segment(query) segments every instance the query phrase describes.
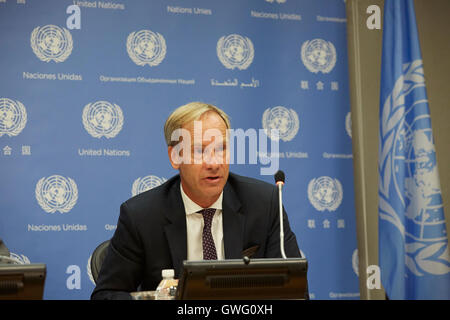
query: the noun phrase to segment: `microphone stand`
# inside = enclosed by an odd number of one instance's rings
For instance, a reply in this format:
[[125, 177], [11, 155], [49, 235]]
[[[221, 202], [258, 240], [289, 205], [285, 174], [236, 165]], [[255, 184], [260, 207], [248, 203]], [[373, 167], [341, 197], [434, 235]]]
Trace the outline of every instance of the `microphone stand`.
[[282, 190], [283, 182], [279, 181], [280, 182], [277, 182], [279, 198], [279, 208], [280, 228], [280, 247], [282, 258], [287, 259], [284, 248], [284, 235], [283, 216], [282, 197]]

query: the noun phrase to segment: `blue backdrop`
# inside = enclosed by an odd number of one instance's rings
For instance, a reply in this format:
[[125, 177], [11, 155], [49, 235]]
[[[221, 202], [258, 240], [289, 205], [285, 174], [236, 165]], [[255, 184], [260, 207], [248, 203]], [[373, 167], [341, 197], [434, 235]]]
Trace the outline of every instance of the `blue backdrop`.
[[[90, 256], [97, 245], [112, 236], [116, 226], [120, 204], [133, 195], [156, 185], [176, 174], [169, 164], [163, 133], [164, 120], [176, 107], [192, 101], [204, 101], [218, 106], [230, 115], [232, 126], [243, 130], [276, 128], [280, 130], [279, 149], [280, 165], [287, 175], [283, 199], [293, 229], [297, 236], [301, 250], [309, 262], [309, 286], [312, 299], [359, 299], [353, 181], [351, 133], [347, 62], [345, 3], [341, 0], [298, 0], [208, 1], [204, 0], [104, 1], [8, 1], [0, 3], [0, 234], [16, 259], [22, 263], [46, 262], [48, 270], [44, 297], [48, 299], [88, 299], [94, 287], [88, 267]], [[233, 164], [230, 171], [272, 182], [273, 176], [260, 174], [265, 153], [259, 150], [257, 164]]]

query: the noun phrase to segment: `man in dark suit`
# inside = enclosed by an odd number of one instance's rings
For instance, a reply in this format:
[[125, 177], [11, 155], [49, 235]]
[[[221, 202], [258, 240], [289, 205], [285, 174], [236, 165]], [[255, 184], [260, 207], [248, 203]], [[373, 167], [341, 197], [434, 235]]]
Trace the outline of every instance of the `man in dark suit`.
[[[196, 102], [182, 106], [173, 112], [167, 120], [164, 129], [170, 163], [180, 173], [160, 186], [135, 196], [121, 205], [119, 220], [98, 278], [96, 287], [92, 294], [91, 299], [131, 299], [130, 292], [136, 291], [139, 286], [142, 291], [154, 290], [161, 279], [161, 269], [174, 269], [176, 278], [180, 276], [183, 260], [220, 259], [237, 259], [246, 256], [257, 258], [281, 258], [279, 237], [278, 194], [276, 186], [254, 179], [240, 176], [229, 172], [228, 131], [230, 127], [227, 115], [215, 106]], [[287, 216], [284, 211], [285, 252], [287, 257], [301, 257], [294, 233], [290, 229]]]

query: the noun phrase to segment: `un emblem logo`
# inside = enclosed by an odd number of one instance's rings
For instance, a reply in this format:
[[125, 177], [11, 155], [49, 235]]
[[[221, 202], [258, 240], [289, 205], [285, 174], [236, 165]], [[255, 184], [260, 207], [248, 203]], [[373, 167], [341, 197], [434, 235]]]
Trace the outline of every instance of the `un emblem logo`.
[[52, 25], [47, 25], [43, 27], [37, 27], [32, 31], [31, 38], [31, 46], [33, 51], [38, 58], [44, 62], [48, 62], [52, 60], [57, 63], [65, 61], [71, 53], [73, 48], [73, 42], [71, 34], [67, 29]]
[[217, 43], [217, 54], [220, 61], [225, 67], [232, 70], [236, 68], [243, 70], [248, 68], [252, 62], [254, 57], [254, 48], [252, 42], [249, 38], [236, 34], [232, 34], [230, 35], [221, 37]]
[[336, 61], [336, 51], [334, 45], [330, 42], [320, 39], [315, 39], [304, 42], [301, 48], [301, 59], [306, 68], [311, 72], [316, 73], [320, 72], [324, 73], [328, 73], [334, 68]]
[[333, 179], [327, 176], [323, 176], [321, 177], [312, 179], [308, 185], [308, 196], [309, 200], [316, 210], [321, 211], [327, 210], [331, 212], [336, 210], [342, 202], [343, 195], [343, 191], [342, 186], [338, 179]]
[[19, 101], [14, 101], [10, 99], [6, 98], [0, 98], [0, 137], [5, 134], [9, 136], [17, 136], [24, 128], [26, 124], [27, 120], [27, 115], [26, 110], [23, 104]]
[[380, 122], [380, 156], [379, 163], [380, 181], [379, 185], [380, 207], [380, 219], [392, 224], [405, 239], [406, 265], [415, 276], [423, 276], [427, 274], [440, 275], [450, 272], [450, 262], [446, 232], [444, 211], [436, 159], [436, 155], [432, 133], [430, 115], [426, 110], [428, 102], [426, 95], [425, 82], [422, 60], [416, 60], [410, 63], [404, 64], [403, 73], [397, 80], [391, 93], [385, 101]]
[[359, 277], [359, 260], [358, 249], [356, 249], [353, 251], [352, 258], [352, 267], [355, 274]]
[[352, 138], [352, 127], [351, 112], [348, 112], [345, 118], [345, 128], [347, 133], [350, 138]]
[[[292, 109], [288, 109], [282, 106], [277, 106], [275, 107], [266, 109], [263, 114], [262, 121], [263, 128], [266, 134], [270, 139], [275, 140], [280, 138], [284, 141], [289, 141], [293, 139], [297, 133], [299, 129], [299, 119], [297, 113]], [[271, 132], [272, 129], [277, 129], [279, 133], [278, 136], [274, 136]]]
[[165, 57], [166, 53], [166, 43], [164, 38], [161, 34], [153, 32], [149, 30], [140, 30], [142, 31], [134, 32], [130, 33], [127, 39], [127, 51], [129, 56], [133, 62], [140, 66], [144, 66], [146, 63], [150, 66], [156, 66], [160, 64]]
[[135, 196], [143, 192], [147, 191], [164, 183], [167, 179], [158, 177], [153, 175], [149, 175], [142, 178], [140, 177], [134, 181], [133, 185], [132, 186], [132, 196]]
[[82, 119], [84, 127], [90, 135], [96, 138], [106, 137], [107, 138], [113, 138], [120, 132], [123, 126], [124, 117], [121, 109], [118, 105], [110, 103], [106, 101], [96, 101], [98, 102], [88, 104], [83, 108]]
[[10, 257], [11, 261], [15, 264], [31, 264], [31, 263], [30, 259], [26, 256], [21, 254], [17, 254], [12, 252], [10, 252]]
[[47, 178], [44, 177], [39, 180], [36, 186], [35, 193], [36, 199], [43, 210], [49, 213], [54, 213], [57, 211], [64, 213], [68, 212], [73, 208], [77, 201], [78, 197], [78, 191], [76, 183], [73, 179], [64, 177], [59, 175], [53, 175]]
[[92, 254], [91, 254], [88, 259], [86, 268], [88, 277], [94, 286], [96, 285], [95, 281], [92, 274], [91, 266]]

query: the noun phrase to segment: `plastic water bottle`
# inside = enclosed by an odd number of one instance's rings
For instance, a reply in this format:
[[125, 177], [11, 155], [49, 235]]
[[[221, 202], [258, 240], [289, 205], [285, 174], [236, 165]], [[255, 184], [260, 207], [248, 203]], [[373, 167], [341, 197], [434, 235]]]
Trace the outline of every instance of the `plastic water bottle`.
[[159, 300], [171, 300], [175, 298], [174, 296], [175, 290], [178, 284], [178, 280], [174, 279], [174, 270], [172, 269], [163, 269], [162, 272], [162, 279], [157, 288], [156, 289], [156, 299]]

